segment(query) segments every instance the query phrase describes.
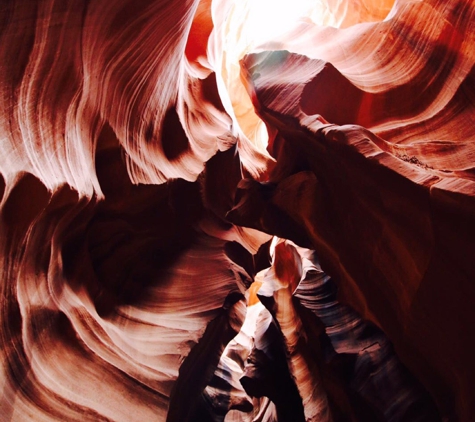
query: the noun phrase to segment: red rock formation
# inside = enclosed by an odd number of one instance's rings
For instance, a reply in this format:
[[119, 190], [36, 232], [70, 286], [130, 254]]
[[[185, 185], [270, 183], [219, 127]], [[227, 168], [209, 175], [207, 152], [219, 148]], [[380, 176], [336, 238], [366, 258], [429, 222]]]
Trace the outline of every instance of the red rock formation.
[[[0, 6], [0, 151], [0, 254], [2, 273], [0, 327], [0, 421], [202, 421], [323, 421], [468, 421], [473, 419], [475, 294], [474, 67], [474, 3], [469, 1], [397, 1], [390, 11], [390, 2], [327, 3], [322, 20], [340, 28], [318, 25], [309, 19], [258, 47], [249, 40], [245, 49], [232, 53], [228, 48], [244, 40], [245, 21], [230, 22], [249, 12], [250, 3], [227, 0], [146, 1], [12, 0]], [[261, 137], [264, 123], [270, 138], [266, 152]]]

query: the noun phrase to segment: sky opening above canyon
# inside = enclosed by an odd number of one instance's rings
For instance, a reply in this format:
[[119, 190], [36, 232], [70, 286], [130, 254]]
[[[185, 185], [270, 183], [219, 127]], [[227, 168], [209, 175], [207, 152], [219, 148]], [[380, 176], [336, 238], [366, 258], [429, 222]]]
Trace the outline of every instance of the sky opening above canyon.
[[[226, 110], [235, 117], [235, 122], [246, 136], [261, 152], [265, 152], [269, 137], [266, 127], [257, 115], [247, 92], [241, 81], [239, 61], [248, 53], [266, 49], [270, 46], [284, 50], [288, 49], [287, 40], [292, 39], [292, 34], [302, 23], [337, 28], [344, 28], [365, 22], [377, 22], [387, 18], [394, 4], [394, 0], [356, 0], [352, 1], [336, 0], [235, 0], [213, 0], [213, 18], [216, 29], [223, 25], [222, 75], [233, 108]], [[227, 93], [221, 90], [221, 97], [227, 97]]]

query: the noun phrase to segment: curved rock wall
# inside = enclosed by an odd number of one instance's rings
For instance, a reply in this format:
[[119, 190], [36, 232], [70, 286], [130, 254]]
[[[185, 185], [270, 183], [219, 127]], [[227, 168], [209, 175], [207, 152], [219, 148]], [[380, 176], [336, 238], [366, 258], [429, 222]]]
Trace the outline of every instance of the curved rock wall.
[[[473, 418], [475, 293], [474, 66], [474, 4], [469, 1], [397, 1], [388, 14], [391, 4], [325, 2], [327, 26], [317, 25], [315, 17], [296, 23], [290, 31], [235, 57], [242, 61], [228, 65], [237, 34], [229, 35], [230, 17], [237, 7], [233, 1], [113, 1], [10, 0], [0, 6], [0, 261], [2, 270], [0, 316], [0, 421], [9, 421], [383, 421], [468, 421]], [[267, 128], [268, 146], [257, 140]]]

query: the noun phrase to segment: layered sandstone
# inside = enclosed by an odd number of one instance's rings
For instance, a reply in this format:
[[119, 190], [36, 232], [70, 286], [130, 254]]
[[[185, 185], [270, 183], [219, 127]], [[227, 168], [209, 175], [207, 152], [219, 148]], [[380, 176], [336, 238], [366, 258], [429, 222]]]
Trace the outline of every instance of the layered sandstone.
[[0, 421], [298, 421], [470, 421], [473, 417], [475, 265], [475, 72], [475, 7], [471, 1], [323, 2], [285, 32], [254, 41], [244, 17], [260, 21], [250, 2], [226, 0], [145, 1], [11, 0], [0, 7], [0, 149], [0, 257], [2, 271], [0, 329]]

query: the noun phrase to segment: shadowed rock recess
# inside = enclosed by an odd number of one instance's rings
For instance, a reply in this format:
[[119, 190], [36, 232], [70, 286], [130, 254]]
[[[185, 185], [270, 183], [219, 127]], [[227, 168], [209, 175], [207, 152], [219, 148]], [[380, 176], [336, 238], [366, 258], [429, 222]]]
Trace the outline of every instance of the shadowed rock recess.
[[[471, 0], [324, 1], [283, 31], [254, 43], [249, 35], [254, 0], [6, 0], [0, 8], [0, 421], [230, 422], [473, 421], [475, 417], [475, 5]], [[267, 22], [264, 8], [254, 21]]]

